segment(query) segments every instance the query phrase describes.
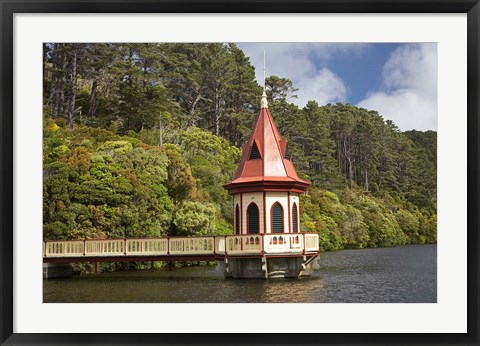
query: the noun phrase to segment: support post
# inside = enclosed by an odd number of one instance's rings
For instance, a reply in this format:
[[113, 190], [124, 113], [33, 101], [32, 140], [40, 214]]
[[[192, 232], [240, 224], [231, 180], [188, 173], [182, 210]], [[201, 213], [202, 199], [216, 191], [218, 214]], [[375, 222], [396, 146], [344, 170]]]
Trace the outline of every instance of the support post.
[[225, 246], [225, 259], [227, 256], [227, 236], [224, 236]]
[[306, 247], [305, 238], [306, 240], [305, 236], [305, 233], [303, 233], [303, 255], [305, 255], [306, 251]]
[[261, 234], [262, 238], [262, 256], [266, 255], [265, 254], [264, 245], [264, 240], [265, 242], [264, 238], [264, 234]]
[[267, 278], [268, 278], [268, 272], [267, 259], [263, 254], [262, 259], [262, 269], [264, 272], [264, 277]]

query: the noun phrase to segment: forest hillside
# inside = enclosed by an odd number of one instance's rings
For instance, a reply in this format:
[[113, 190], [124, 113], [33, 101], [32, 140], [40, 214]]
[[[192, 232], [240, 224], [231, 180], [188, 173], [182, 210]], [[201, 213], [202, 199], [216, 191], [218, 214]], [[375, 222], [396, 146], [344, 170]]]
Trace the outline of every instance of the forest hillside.
[[[43, 150], [44, 170], [43, 205], [44, 239], [85, 239], [179, 235], [232, 234], [232, 199], [222, 186], [231, 179], [240, 158], [240, 147], [246, 141], [258, 113], [261, 88], [255, 80], [254, 68], [241, 50], [233, 44], [82, 44], [51, 43], [44, 45], [44, 135]], [[290, 157], [301, 177], [312, 181], [312, 186], [302, 198], [301, 231], [319, 232], [321, 250], [330, 250], [430, 243], [436, 243], [436, 131], [401, 131], [390, 121], [384, 119], [381, 114], [347, 104], [319, 105], [313, 99], [302, 109], [290, 102], [297, 91], [291, 81], [280, 76], [269, 76], [266, 81], [270, 110], [283, 137], [289, 141]]]

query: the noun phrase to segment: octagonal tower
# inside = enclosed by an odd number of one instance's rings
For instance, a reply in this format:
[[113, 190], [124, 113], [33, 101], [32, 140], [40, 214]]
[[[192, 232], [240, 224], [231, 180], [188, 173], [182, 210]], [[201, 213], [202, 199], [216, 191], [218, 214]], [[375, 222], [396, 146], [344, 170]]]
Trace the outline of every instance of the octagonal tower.
[[282, 139], [269, 110], [266, 95], [264, 90], [261, 100], [261, 108], [251, 134], [246, 144], [242, 148], [242, 157], [232, 181], [223, 186], [233, 197], [234, 227], [234, 234], [277, 233], [291, 233], [300, 232], [300, 215], [299, 194], [304, 193], [309, 186], [310, 182], [299, 178], [293, 164], [290, 159], [287, 141]]

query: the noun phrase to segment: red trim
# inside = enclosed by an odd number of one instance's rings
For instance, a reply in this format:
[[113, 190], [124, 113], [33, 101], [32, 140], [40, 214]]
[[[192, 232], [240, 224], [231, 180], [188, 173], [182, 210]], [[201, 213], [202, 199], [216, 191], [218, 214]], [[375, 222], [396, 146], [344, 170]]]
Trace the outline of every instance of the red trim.
[[[98, 262], [134, 262], [163, 261], [167, 262], [182, 261], [191, 261], [214, 260], [224, 259], [227, 256], [219, 255], [194, 255], [190, 256], [186, 255], [156, 256], [140, 256], [118, 257], [67, 257], [51, 258], [47, 257], [43, 258], [43, 263], [83, 263], [87, 262], [91, 263]], [[285, 255], [266, 254], [260, 255], [239, 255], [229, 256], [229, 258], [289, 258], [312, 257], [320, 255], [320, 252], [313, 253]]]
[[268, 191], [277, 192], [288, 191], [298, 193], [303, 193], [308, 189], [308, 185], [296, 182], [290, 182], [268, 181], [263, 180], [263, 181], [248, 182], [242, 183], [224, 185], [223, 187], [228, 190], [229, 190], [229, 194], [243, 193], [248, 192], [257, 192]]
[[290, 192], [287, 193], [288, 199], [288, 230], [290, 234], [291, 232], [291, 214], [292, 212], [290, 208]]
[[263, 195], [263, 215], [264, 227], [263, 232], [264, 234], [267, 233], [266, 222], [266, 193], [264, 190]]
[[[285, 232], [284, 233], [285, 228], [284, 221], [284, 209], [281, 203], [277, 201], [276, 202], [272, 204], [270, 211], [271, 225], [270, 229], [272, 234], [274, 233], [277, 234], [289, 234]], [[281, 207], [282, 211], [282, 216], [281, 221], [282, 219], [282, 232], [274, 232], [273, 225], [273, 209], [276, 204], [277, 204]]]
[[241, 224], [240, 229], [241, 233], [239, 234], [243, 234], [243, 193], [240, 193], [240, 210], [241, 208], [240, 221]]
[[234, 259], [258, 258], [259, 259], [263, 257], [268, 259], [277, 258], [301, 258], [305, 257], [309, 258], [310, 257], [314, 257], [320, 255], [317, 253], [309, 253], [305, 255], [300, 254], [290, 255], [280, 255], [268, 254], [269, 253], [262, 255], [247, 255], [243, 256], [241, 255], [237, 255], [229, 256], [229, 258]]
[[299, 234], [301, 232], [300, 225], [301, 212], [300, 199], [300, 195], [297, 195], [298, 199], [298, 230]]
[[257, 209], [258, 215], [258, 233], [253, 233], [251, 234], [256, 234], [260, 233], [260, 217], [258, 205], [254, 202], [251, 202], [248, 206], [246, 211], [247, 217], [247, 233], [245, 234], [250, 234], [249, 223], [249, 215], [248, 210], [253, 203]]

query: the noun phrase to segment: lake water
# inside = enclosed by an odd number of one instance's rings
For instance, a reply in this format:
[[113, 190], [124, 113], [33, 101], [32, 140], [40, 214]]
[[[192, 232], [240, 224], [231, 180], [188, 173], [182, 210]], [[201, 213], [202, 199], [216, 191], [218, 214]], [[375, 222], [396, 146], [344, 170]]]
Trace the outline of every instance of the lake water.
[[320, 269], [310, 277], [295, 279], [247, 279], [243, 280], [225, 279], [222, 273], [215, 270], [215, 266], [203, 266], [176, 268], [172, 271], [162, 269], [153, 271], [111, 272], [77, 276], [66, 279], [43, 280], [44, 303], [63, 302], [94, 302], [169, 303], [185, 302], [228, 303], [270, 302], [279, 303], [305, 302], [312, 303], [435, 303], [437, 299], [437, 245], [412, 245], [391, 248], [352, 250], [322, 253], [320, 257]]

